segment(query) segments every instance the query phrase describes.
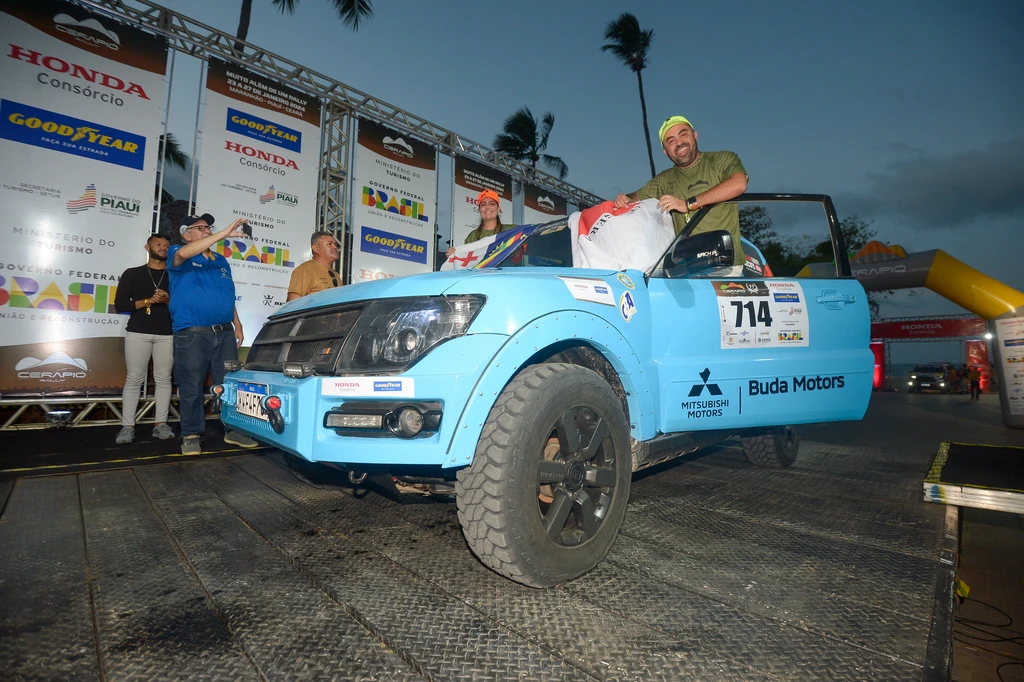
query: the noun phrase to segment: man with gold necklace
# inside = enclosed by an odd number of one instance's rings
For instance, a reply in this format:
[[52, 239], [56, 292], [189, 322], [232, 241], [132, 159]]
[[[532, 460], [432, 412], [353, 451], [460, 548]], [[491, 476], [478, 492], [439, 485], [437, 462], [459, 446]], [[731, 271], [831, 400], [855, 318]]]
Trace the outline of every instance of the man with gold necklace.
[[142, 387], [152, 357], [156, 405], [154, 437], [163, 440], [175, 438], [174, 431], [166, 424], [171, 394], [171, 376], [173, 364], [173, 339], [172, 324], [168, 306], [169, 292], [166, 265], [169, 241], [161, 235], [151, 235], [144, 246], [149, 255], [146, 265], [125, 269], [118, 284], [115, 300], [116, 312], [129, 314], [125, 338], [125, 356], [127, 376], [122, 396], [122, 427], [115, 439], [116, 444], [130, 444], [135, 438], [135, 417]]

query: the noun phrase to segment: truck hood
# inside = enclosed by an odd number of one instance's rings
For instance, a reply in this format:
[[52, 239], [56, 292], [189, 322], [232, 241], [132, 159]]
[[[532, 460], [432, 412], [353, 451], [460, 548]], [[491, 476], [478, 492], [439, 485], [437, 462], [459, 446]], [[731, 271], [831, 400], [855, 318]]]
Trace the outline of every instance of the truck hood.
[[[617, 271], [573, 268], [522, 268], [518, 267], [434, 272], [395, 278], [389, 278], [349, 285], [312, 294], [295, 300], [276, 311], [274, 317], [320, 307], [358, 301], [415, 296], [442, 295], [455, 287], [459, 293], [471, 293], [475, 283], [469, 281], [478, 278], [549, 279], [557, 277], [603, 278], [614, 275]], [[481, 281], [480, 286], [487, 286]]]

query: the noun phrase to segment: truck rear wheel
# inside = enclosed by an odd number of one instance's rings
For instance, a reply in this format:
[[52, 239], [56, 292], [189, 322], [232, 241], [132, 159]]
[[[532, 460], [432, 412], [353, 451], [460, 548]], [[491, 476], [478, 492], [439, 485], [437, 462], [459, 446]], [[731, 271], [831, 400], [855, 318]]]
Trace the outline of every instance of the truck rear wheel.
[[551, 363], [528, 367], [505, 388], [492, 408], [480, 436], [472, 465], [458, 472], [456, 490], [459, 519], [471, 550], [486, 566], [519, 583], [534, 587], [551, 587], [589, 571], [604, 559], [616, 538], [627, 508], [631, 478], [630, 431], [617, 396], [597, 373], [575, 365]]
[[753, 436], [741, 437], [741, 443], [748, 461], [757, 466], [772, 468], [785, 468], [790, 466], [796, 461], [801, 438], [793, 426], [783, 426], [773, 427]]

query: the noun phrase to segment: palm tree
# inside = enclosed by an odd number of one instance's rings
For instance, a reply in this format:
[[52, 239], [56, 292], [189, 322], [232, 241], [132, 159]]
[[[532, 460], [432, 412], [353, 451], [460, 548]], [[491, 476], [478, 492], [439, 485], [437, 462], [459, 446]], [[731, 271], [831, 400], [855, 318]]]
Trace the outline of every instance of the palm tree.
[[[373, 14], [372, 0], [331, 0], [344, 24], [353, 30], [358, 31], [361, 20], [370, 18]], [[243, 47], [240, 41], [246, 40], [248, 34], [251, 16], [252, 0], [242, 0], [239, 23], [236, 35], [239, 42], [235, 42], [235, 50], [241, 52]], [[294, 14], [298, 0], [272, 0], [272, 4], [278, 7], [282, 14]]]
[[644, 127], [644, 134], [647, 145], [652, 178], [656, 174], [654, 162], [641, 72], [647, 65], [648, 54], [654, 35], [653, 30], [641, 30], [637, 18], [629, 13], [624, 13], [606, 26], [605, 39], [611, 42], [602, 46], [601, 51], [610, 51], [623, 63], [637, 74]]
[[160, 147], [164, 162], [158, 170], [156, 182], [161, 192], [161, 202], [166, 202], [173, 201], [174, 197], [169, 194], [161, 185], [161, 174], [163, 166], [169, 165], [185, 169], [189, 161], [188, 155], [182, 150], [180, 145], [173, 133], [160, 134]]
[[546, 150], [550, 133], [554, 123], [554, 115], [549, 112], [545, 114], [540, 125], [529, 109], [524, 107], [509, 116], [503, 123], [503, 132], [495, 137], [493, 145], [496, 150], [516, 160], [530, 163], [534, 168], [540, 160], [561, 179], [565, 178], [569, 170], [561, 158], [542, 153]]

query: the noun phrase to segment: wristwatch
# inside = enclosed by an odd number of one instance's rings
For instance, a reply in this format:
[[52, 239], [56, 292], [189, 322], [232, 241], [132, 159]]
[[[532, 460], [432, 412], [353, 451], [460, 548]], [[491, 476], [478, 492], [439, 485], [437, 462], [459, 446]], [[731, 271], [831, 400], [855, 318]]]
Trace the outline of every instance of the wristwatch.
[[687, 198], [686, 202], [687, 210], [692, 211], [697, 209], [696, 202], [696, 196], [692, 196]]

